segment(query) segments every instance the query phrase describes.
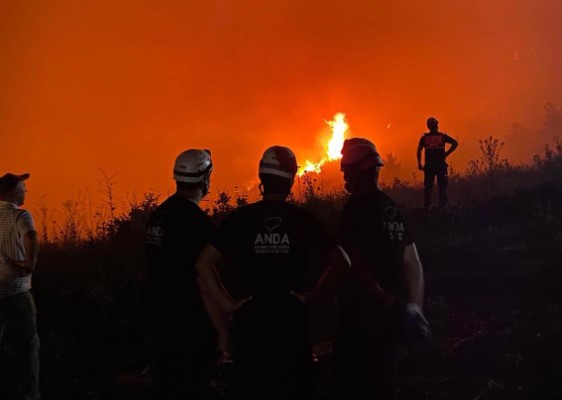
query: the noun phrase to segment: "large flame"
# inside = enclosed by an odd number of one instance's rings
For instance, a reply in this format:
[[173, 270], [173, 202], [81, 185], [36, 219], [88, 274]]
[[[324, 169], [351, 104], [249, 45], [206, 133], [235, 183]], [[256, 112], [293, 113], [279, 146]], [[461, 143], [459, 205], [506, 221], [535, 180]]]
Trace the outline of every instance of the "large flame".
[[336, 113], [331, 121], [324, 121], [330, 126], [332, 133], [331, 139], [329, 141], [327, 147], [327, 153], [326, 157], [322, 158], [319, 162], [315, 163], [309, 160], [306, 160], [305, 165], [298, 170], [298, 175], [301, 176], [307, 172], [314, 172], [319, 173], [323, 164], [327, 161], [333, 161], [341, 158], [341, 151], [345, 139], [345, 135], [349, 127], [345, 119], [345, 113]]

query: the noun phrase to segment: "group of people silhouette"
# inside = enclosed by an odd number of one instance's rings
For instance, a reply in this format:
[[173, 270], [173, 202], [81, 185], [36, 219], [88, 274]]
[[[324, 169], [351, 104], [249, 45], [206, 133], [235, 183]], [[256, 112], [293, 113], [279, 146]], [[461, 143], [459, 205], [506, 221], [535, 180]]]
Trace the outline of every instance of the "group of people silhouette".
[[[298, 169], [296, 157], [289, 147], [278, 145], [267, 148], [259, 161], [258, 172], [262, 199], [231, 211], [216, 227], [198, 204], [209, 191], [213, 165], [211, 150], [190, 148], [177, 156], [173, 170], [177, 190], [152, 213], [147, 226], [146, 243], [151, 314], [153, 398], [158, 399], [205, 398], [219, 361], [232, 361], [225, 397], [251, 399], [312, 399], [317, 393], [310, 329], [310, 305], [333, 297], [337, 324], [330, 369], [330, 391], [335, 399], [392, 399], [394, 395], [397, 351], [405, 337], [430, 337], [429, 325], [423, 314], [424, 282], [422, 265], [410, 230], [395, 202], [378, 187], [379, 173], [384, 163], [374, 143], [366, 138], [350, 138], [345, 141], [341, 150], [341, 170], [349, 196], [341, 212], [336, 233], [331, 233], [317, 217], [297, 204], [287, 201]], [[440, 207], [446, 206], [446, 158], [457, 146], [457, 141], [437, 130], [437, 119], [429, 118], [428, 131], [420, 140], [418, 148], [418, 165], [425, 173], [425, 206], [429, 208], [431, 188], [436, 175], [440, 186]], [[315, 282], [307, 282], [312, 253], [320, 255], [323, 272]], [[426, 149], [425, 166], [421, 164], [420, 155]], [[224, 281], [225, 270], [235, 283]], [[453, 146], [445, 152], [446, 142]]]
[[[232, 210], [216, 227], [198, 204], [209, 193], [213, 164], [210, 150], [188, 149], [177, 156], [172, 170], [177, 190], [152, 212], [146, 227], [145, 248], [147, 262], [151, 347], [152, 399], [208, 399], [210, 384], [220, 362], [232, 362], [226, 393], [227, 399], [312, 399], [318, 391], [313, 364], [309, 305], [332, 298], [338, 321], [330, 367], [333, 399], [393, 399], [395, 389], [396, 353], [404, 337], [428, 338], [431, 332], [423, 313], [424, 282], [422, 265], [410, 230], [395, 202], [378, 187], [379, 173], [384, 163], [374, 143], [366, 138], [350, 138], [345, 141], [341, 150], [341, 170], [349, 196], [341, 212], [336, 232], [331, 233], [320, 219], [300, 206], [288, 201], [298, 168], [296, 157], [290, 148], [278, 145], [267, 148], [259, 161], [258, 171], [262, 200]], [[16, 358], [13, 367], [21, 399], [39, 400], [39, 339], [37, 333], [35, 304], [30, 289], [39, 247], [35, 225], [30, 212], [20, 208], [25, 202], [27, 174], [7, 173], [0, 178], [0, 341], [12, 342]], [[430, 209], [432, 186], [436, 176], [439, 186], [439, 208], [447, 207], [447, 158], [459, 146], [455, 140], [438, 130], [438, 120], [432, 117], [427, 120], [429, 131], [420, 138], [417, 151], [418, 167], [424, 171], [424, 208]], [[308, 280], [312, 253], [320, 256], [322, 273], [312, 285]], [[236, 285], [227, 285], [220, 271], [228, 271]], [[421, 163], [421, 151], [425, 149], [425, 165]]]

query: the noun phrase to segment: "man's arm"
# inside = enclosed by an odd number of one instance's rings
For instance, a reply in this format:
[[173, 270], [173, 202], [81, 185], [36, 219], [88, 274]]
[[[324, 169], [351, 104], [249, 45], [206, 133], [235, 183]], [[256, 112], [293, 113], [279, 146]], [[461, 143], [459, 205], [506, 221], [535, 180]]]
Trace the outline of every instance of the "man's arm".
[[217, 347], [223, 357], [230, 353], [229, 326], [229, 315], [220, 308], [211, 293], [209, 289], [205, 284], [201, 277], [198, 277], [197, 280], [204, 306], [208, 315], [218, 334]]
[[423, 310], [424, 287], [423, 270], [421, 262], [419, 258], [415, 244], [407, 245], [404, 251], [403, 270], [403, 277], [406, 287], [405, 326], [409, 333], [415, 337], [427, 339], [431, 338], [432, 334], [427, 320], [424, 315]]
[[418, 168], [419, 170], [423, 170], [423, 167], [421, 163], [421, 158], [423, 146], [423, 136], [419, 141], [416, 154], [417, 158]]
[[398, 299], [397, 299], [395, 295], [383, 288], [370, 272], [363, 261], [362, 257], [358, 248], [354, 246], [345, 247], [351, 259], [351, 270], [357, 281], [363, 284], [377, 300], [386, 307], [390, 307], [394, 305]]
[[406, 297], [404, 300], [409, 304], [415, 304], [421, 309], [423, 308], [424, 288], [423, 269], [415, 244], [411, 243], [405, 247], [403, 263], [402, 265], [403, 269], [402, 273], [406, 288]]
[[451, 145], [447, 151], [445, 153], [445, 157], [447, 157], [456, 150], [458, 146], [458, 142], [454, 139], [449, 136], [447, 136], [447, 142]]
[[36, 231], [29, 231], [23, 236], [24, 242], [24, 246], [26, 254], [25, 266], [24, 267], [34, 271], [37, 262], [39, 249], [39, 244]]
[[350, 272], [351, 261], [344, 249], [339, 245], [332, 248], [327, 255], [326, 262], [328, 266], [323, 273], [312, 290], [306, 294], [299, 293], [292, 291], [290, 292], [304, 302], [313, 302], [318, 299], [322, 299], [326, 296], [334, 292], [341, 279]]
[[196, 262], [196, 269], [200, 278], [214, 300], [225, 313], [229, 314], [239, 309], [243, 304], [252, 298], [246, 298], [238, 301], [234, 301], [222, 283], [216, 270], [215, 265], [221, 258], [221, 254], [212, 244], [207, 244], [203, 249]]
[[7, 259], [8, 263], [18, 269], [21, 276], [26, 276], [32, 273], [35, 268], [37, 262], [39, 249], [39, 244], [36, 231], [29, 231], [23, 235], [25, 254], [25, 260], [17, 260]]

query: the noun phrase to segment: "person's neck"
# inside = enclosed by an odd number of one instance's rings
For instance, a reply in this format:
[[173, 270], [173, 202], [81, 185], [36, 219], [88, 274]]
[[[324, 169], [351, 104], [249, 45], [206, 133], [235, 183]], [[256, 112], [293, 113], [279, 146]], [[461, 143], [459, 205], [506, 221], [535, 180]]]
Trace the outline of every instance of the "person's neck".
[[199, 205], [199, 203], [203, 197], [201, 190], [185, 191], [181, 190], [177, 190], [175, 194], [178, 196], [191, 201], [196, 204]]
[[263, 194], [263, 200], [272, 201], [284, 201], [286, 200], [286, 196], [283, 196], [279, 194], [275, 193], [267, 193]]
[[359, 187], [356, 193], [358, 195], [371, 195], [380, 191], [380, 189], [376, 183], [366, 185]]

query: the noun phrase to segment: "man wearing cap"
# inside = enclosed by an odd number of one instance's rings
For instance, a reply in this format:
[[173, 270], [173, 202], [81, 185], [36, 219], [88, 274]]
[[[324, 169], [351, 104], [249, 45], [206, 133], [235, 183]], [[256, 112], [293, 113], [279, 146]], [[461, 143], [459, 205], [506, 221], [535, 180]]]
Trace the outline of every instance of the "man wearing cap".
[[214, 229], [209, 218], [199, 207], [199, 203], [209, 190], [211, 173], [213, 168], [210, 150], [190, 149], [177, 155], [172, 173], [176, 184], [176, 192], [166, 199], [151, 215], [147, 224], [145, 245], [148, 268], [148, 292], [152, 351], [151, 370], [153, 382], [152, 398], [156, 400], [205, 399], [214, 373], [217, 350], [224, 350], [227, 345], [226, 329], [220, 328], [226, 320], [205, 287], [201, 285], [195, 269], [195, 261], [201, 249], [208, 241]]
[[[263, 199], [252, 204], [239, 208], [228, 215], [219, 227], [217, 233], [203, 250], [196, 264], [198, 272], [224, 311], [233, 314], [233, 370], [228, 396], [234, 399], [296, 399], [311, 399], [315, 390], [307, 303], [323, 298], [332, 291], [342, 275], [349, 271], [348, 258], [332, 236], [315, 216], [307, 211], [286, 201], [292, 187], [297, 169], [296, 157], [288, 147], [273, 146], [265, 150], [259, 164], [259, 176]], [[318, 282], [307, 282], [310, 255], [315, 252], [329, 265]], [[229, 293], [222, 283], [213, 266], [223, 258], [229, 259], [224, 268], [236, 277], [235, 292]]]
[[0, 344], [4, 343], [13, 345], [14, 355], [14, 360], [10, 369], [14, 371], [16, 379], [17, 389], [21, 398], [27, 400], [36, 400], [40, 398], [39, 385], [39, 338], [37, 332], [35, 303], [30, 291], [31, 285], [32, 273], [36, 265], [39, 245], [33, 219], [29, 211], [18, 208], [25, 203], [26, 189], [25, 180], [29, 179], [29, 174], [16, 175], [8, 172], [0, 178]]
[[405, 221], [393, 200], [381, 191], [378, 186], [379, 169], [384, 165], [374, 143], [364, 138], [352, 138], [345, 141], [342, 150], [341, 169], [344, 173], [345, 187], [350, 196], [342, 211], [337, 233], [338, 238], [351, 260], [351, 272], [338, 291], [338, 326], [334, 349], [334, 383], [336, 399], [392, 399], [394, 395], [394, 376], [397, 346], [405, 334], [422, 337], [429, 334], [427, 323], [422, 313], [424, 289], [422, 266], [411, 234]]

